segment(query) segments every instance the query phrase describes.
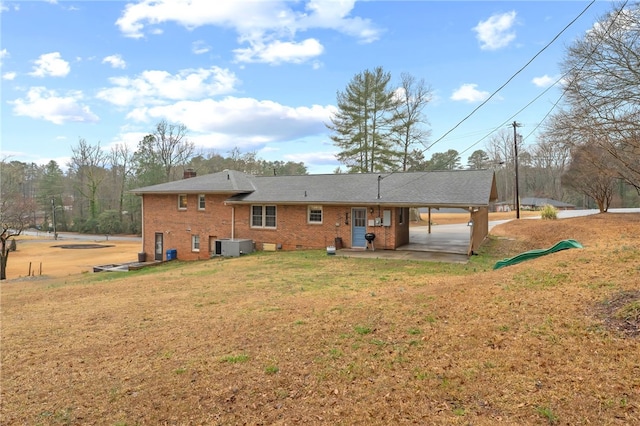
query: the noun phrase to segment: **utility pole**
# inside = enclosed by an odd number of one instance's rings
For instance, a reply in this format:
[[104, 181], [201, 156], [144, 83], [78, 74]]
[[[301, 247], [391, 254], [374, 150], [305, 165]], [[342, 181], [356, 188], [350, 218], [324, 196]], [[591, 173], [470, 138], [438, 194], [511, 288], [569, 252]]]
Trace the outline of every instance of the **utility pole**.
[[514, 143], [515, 165], [515, 195], [516, 201], [515, 199], [516, 209], [516, 218], [519, 219], [520, 217], [520, 206], [519, 191], [518, 168], [518, 161], [517, 138], [517, 127], [520, 127], [521, 125], [515, 121], [512, 124], [514, 132]]

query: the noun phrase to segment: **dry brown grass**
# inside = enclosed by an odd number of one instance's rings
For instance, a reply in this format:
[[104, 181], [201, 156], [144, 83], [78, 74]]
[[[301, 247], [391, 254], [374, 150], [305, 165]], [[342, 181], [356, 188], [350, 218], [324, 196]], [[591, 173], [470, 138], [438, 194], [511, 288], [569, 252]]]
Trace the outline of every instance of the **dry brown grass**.
[[[621, 298], [640, 289], [640, 216], [608, 214], [554, 221], [524, 220], [497, 226], [483, 253], [466, 266], [377, 259], [355, 259], [327, 256], [321, 252], [263, 253], [233, 259], [171, 264], [128, 274], [83, 274], [32, 281], [10, 281], [2, 284], [2, 404], [0, 414], [5, 424], [368, 424], [572, 424], [627, 425], [640, 423], [640, 340], [609, 320], [619, 317]], [[575, 238], [585, 246], [493, 271], [490, 266], [499, 258], [530, 249], [548, 247], [563, 238]], [[628, 308], [635, 300], [624, 299]]]

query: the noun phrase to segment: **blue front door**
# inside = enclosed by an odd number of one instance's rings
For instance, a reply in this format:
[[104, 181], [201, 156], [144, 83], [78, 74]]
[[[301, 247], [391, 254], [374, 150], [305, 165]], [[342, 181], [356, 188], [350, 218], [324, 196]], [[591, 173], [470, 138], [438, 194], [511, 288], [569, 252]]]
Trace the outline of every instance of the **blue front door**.
[[367, 243], [365, 238], [366, 230], [366, 224], [367, 212], [365, 208], [352, 208], [352, 247], [366, 247]]

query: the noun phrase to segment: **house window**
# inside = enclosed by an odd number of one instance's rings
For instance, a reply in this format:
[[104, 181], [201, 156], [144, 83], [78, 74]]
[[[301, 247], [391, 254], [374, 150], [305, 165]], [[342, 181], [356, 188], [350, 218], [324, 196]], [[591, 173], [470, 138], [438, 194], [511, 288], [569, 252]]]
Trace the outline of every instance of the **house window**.
[[308, 206], [308, 223], [315, 224], [322, 224], [323, 218], [323, 213], [322, 206], [318, 206], [310, 205], [312, 206]]
[[200, 239], [199, 235], [192, 235], [191, 238], [192, 251], [195, 252], [199, 252], [200, 250]]
[[187, 206], [187, 195], [185, 194], [179, 194], [178, 197], [178, 208], [181, 210], [186, 210]]
[[270, 205], [254, 205], [251, 209], [251, 227], [272, 228], [276, 228], [276, 206]]
[[203, 194], [199, 194], [198, 197], [198, 209], [201, 210], [205, 210], [205, 195]]
[[399, 208], [398, 211], [398, 220], [399, 224], [403, 224], [404, 222], [404, 208]]

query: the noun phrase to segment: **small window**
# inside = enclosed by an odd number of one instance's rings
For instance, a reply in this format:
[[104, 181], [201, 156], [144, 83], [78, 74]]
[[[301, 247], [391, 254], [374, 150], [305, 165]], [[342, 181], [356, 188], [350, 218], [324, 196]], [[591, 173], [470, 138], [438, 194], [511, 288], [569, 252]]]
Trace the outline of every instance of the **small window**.
[[268, 228], [276, 228], [276, 206], [271, 206], [255, 205], [251, 207], [251, 227]]
[[276, 206], [265, 206], [265, 227], [274, 228], [276, 227]]
[[180, 194], [178, 197], [178, 208], [182, 210], [185, 210], [187, 207], [187, 195], [185, 194]]
[[198, 209], [201, 210], [205, 210], [205, 203], [206, 205], [205, 199], [205, 195], [203, 194], [199, 194], [198, 197]]
[[200, 240], [199, 235], [192, 235], [191, 240], [192, 238], [191, 244], [192, 242], [192, 251], [195, 252], [199, 252], [200, 250]]
[[323, 220], [323, 213], [322, 206], [315, 206], [311, 205], [313, 206], [308, 206], [308, 223], [317, 224], [322, 224]]
[[404, 222], [404, 208], [399, 208], [398, 211], [398, 220], [399, 224], [403, 224]]
[[252, 206], [252, 215], [251, 226], [254, 227], [262, 227], [263, 225], [262, 210], [262, 206]]

